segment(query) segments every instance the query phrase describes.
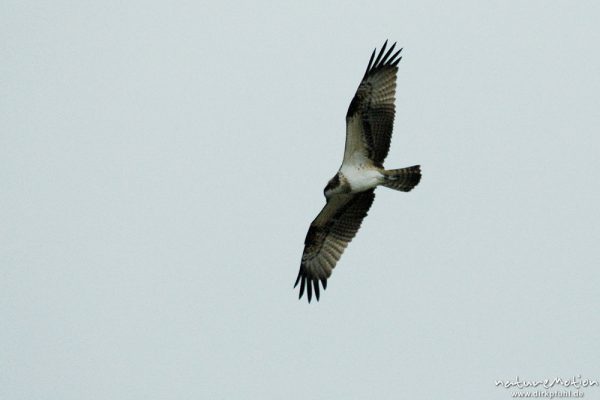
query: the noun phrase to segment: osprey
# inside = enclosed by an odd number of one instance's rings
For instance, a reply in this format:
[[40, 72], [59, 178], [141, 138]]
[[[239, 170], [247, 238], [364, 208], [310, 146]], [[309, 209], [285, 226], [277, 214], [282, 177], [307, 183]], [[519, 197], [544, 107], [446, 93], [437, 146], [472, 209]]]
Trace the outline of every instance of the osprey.
[[382, 166], [389, 150], [395, 113], [395, 96], [397, 65], [402, 57], [398, 57], [402, 49], [392, 54], [396, 43], [386, 52], [387, 39], [375, 60], [376, 48], [372, 53], [366, 71], [350, 104], [346, 117], [346, 137], [343, 161], [337, 173], [328, 183], [324, 189], [326, 204], [311, 224], [307, 233], [299, 272], [294, 288], [301, 282], [299, 299], [307, 288], [309, 304], [314, 291], [318, 301], [320, 294], [319, 281], [325, 290], [328, 278], [344, 250], [356, 234], [375, 198], [374, 189], [380, 185], [396, 190], [408, 192], [420, 182], [421, 174], [419, 165], [398, 169], [387, 170]]

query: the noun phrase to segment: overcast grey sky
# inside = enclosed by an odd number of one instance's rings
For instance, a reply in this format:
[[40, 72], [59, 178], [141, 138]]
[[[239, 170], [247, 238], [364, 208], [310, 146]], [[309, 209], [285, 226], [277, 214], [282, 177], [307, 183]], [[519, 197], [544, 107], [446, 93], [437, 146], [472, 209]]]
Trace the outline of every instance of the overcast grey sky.
[[[599, 303], [600, 267], [600, 111], [600, 5], [593, 1], [347, 2], [162, 2], [156, 1], [40, 2], [4, 0], [0, 6], [0, 321], [0, 399], [509, 399], [511, 391], [494, 386], [494, 380], [580, 376], [600, 380]], [[407, 194], [380, 188], [368, 218], [337, 266], [319, 303], [308, 304], [293, 291], [307, 226], [324, 204], [322, 189], [341, 163], [345, 131], [344, 115], [373, 49], [387, 38], [405, 48], [399, 68], [395, 132], [386, 165], [389, 169], [421, 163], [424, 177], [417, 189]], [[585, 390], [586, 399], [600, 395], [597, 387]]]

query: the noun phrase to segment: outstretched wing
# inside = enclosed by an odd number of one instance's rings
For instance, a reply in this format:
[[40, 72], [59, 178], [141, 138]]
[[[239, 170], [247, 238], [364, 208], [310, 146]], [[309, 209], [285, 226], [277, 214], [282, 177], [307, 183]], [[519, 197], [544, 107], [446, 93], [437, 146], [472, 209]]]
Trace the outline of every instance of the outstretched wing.
[[311, 302], [313, 288], [318, 301], [320, 295], [319, 280], [325, 290], [327, 285], [327, 280], [340, 257], [348, 244], [356, 234], [374, 199], [374, 189], [354, 194], [344, 194], [331, 197], [323, 209], [311, 224], [305, 239], [305, 246], [297, 279], [294, 287], [301, 283], [299, 297], [300, 299], [307, 287], [308, 302]]
[[349, 162], [356, 153], [371, 160], [376, 165], [381, 165], [388, 154], [393, 127], [395, 112], [395, 97], [397, 66], [402, 57], [398, 57], [401, 49], [391, 55], [396, 45], [395, 42], [386, 53], [387, 40], [375, 60], [376, 49], [372, 54], [366, 71], [354, 97], [351, 102], [346, 117], [346, 143], [344, 157], [344, 163]]

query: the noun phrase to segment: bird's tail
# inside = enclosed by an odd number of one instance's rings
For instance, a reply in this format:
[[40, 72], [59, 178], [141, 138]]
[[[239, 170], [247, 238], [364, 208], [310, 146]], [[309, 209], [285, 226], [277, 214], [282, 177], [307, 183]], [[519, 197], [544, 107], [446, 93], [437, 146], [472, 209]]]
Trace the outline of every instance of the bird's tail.
[[396, 190], [407, 192], [411, 190], [420, 182], [421, 174], [420, 165], [408, 167], [399, 169], [387, 170], [382, 171], [384, 176], [384, 180], [381, 184], [386, 187]]

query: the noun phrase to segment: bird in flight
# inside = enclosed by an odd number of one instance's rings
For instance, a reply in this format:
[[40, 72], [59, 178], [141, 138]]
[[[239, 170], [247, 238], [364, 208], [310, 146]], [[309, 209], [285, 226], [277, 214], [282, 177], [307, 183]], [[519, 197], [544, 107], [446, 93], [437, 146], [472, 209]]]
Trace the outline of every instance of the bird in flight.
[[326, 290], [327, 280], [346, 247], [356, 234], [375, 198], [374, 189], [380, 185], [396, 190], [407, 192], [413, 189], [420, 181], [421, 173], [419, 165], [398, 169], [385, 170], [383, 166], [383, 162], [389, 151], [395, 113], [395, 99], [396, 79], [401, 49], [394, 52], [396, 42], [386, 52], [387, 40], [375, 58], [376, 48], [372, 53], [366, 71], [350, 104], [346, 117], [346, 134], [345, 149], [342, 164], [335, 176], [330, 180], [324, 189], [326, 204], [311, 224], [307, 233], [299, 272], [294, 288], [300, 283], [299, 299], [306, 289], [309, 304], [314, 290], [317, 301], [320, 296], [320, 283]]

